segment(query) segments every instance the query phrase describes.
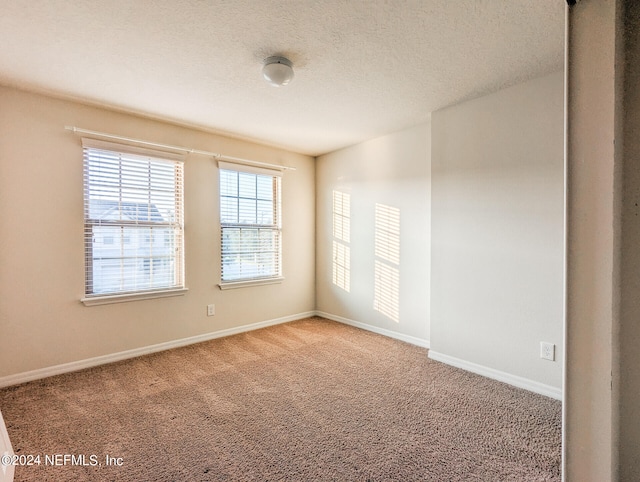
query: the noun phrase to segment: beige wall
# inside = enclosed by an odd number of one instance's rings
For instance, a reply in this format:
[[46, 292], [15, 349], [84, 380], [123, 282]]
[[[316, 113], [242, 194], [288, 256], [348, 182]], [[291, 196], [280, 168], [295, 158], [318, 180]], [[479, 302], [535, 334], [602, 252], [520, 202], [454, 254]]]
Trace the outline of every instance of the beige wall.
[[[0, 87], [0, 310], [0, 377], [236, 327], [312, 311], [315, 307], [314, 278], [314, 216], [315, 198], [313, 158], [130, 115]], [[284, 259], [283, 270], [286, 280], [280, 284], [221, 291], [216, 287], [220, 274], [220, 240], [218, 207], [217, 168], [213, 158], [190, 154], [185, 161], [185, 186], [186, 285], [190, 289], [185, 296], [88, 307], [79, 302], [84, 288], [82, 154], [80, 138], [63, 128], [68, 125], [161, 143], [181, 146], [296, 167], [284, 174], [282, 190]], [[207, 318], [205, 306], [215, 302], [217, 315]]]
[[617, 323], [619, 228], [619, 197], [615, 185], [619, 179], [620, 164], [616, 157], [616, 47], [617, 1], [584, 0], [569, 9], [567, 48], [568, 90], [567, 109], [567, 259], [566, 358], [564, 418], [565, 481], [601, 481], [618, 480], [618, 472], [612, 411], [612, 361], [616, 348], [613, 342], [613, 331]]
[[[380, 137], [318, 158], [316, 167], [317, 189], [316, 229], [317, 233], [316, 271], [317, 275], [317, 307], [320, 311], [366, 325], [370, 328], [386, 330], [394, 334], [412, 337], [418, 342], [427, 342], [429, 335], [429, 284], [430, 162], [430, 124], [424, 124], [392, 134]], [[375, 262], [381, 259], [375, 255], [376, 226], [375, 217], [376, 204], [388, 206], [399, 211], [400, 221], [400, 262], [396, 267], [399, 275], [398, 322], [374, 308], [375, 294]], [[333, 237], [332, 198], [333, 191], [348, 193], [351, 201], [350, 288], [347, 292], [333, 283], [332, 250]]]
[[[433, 356], [450, 358], [461, 364], [475, 365], [554, 388], [559, 394], [562, 382], [563, 338], [563, 240], [564, 236], [563, 123], [563, 73], [557, 72], [486, 96], [432, 113], [431, 346]], [[556, 362], [543, 360], [539, 357], [541, 340], [556, 344]]]

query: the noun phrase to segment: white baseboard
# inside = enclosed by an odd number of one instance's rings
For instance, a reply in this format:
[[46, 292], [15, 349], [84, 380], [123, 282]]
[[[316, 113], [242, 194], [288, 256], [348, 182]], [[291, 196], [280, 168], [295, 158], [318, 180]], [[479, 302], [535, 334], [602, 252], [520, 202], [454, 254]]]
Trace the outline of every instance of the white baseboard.
[[423, 339], [381, 328], [364, 323], [356, 321], [336, 315], [320, 311], [315, 311], [316, 315], [330, 320], [342, 323], [356, 327], [405, 342], [425, 348], [429, 348], [430, 344], [429, 340]]
[[56, 375], [80, 370], [127, 359], [184, 346], [254, 330], [274, 325], [309, 317], [315, 315], [315, 311], [311, 311], [255, 323], [180, 339], [110, 354], [34, 370], [7, 376], [0, 377], [0, 388], [19, 384]]
[[429, 351], [428, 358], [468, 371], [521, 388], [562, 401], [562, 390], [558, 388], [524, 378], [461, 359], [430, 350]]
[[[430, 344], [429, 340], [406, 335], [321, 311], [310, 311], [232, 328], [129, 350], [25, 372], [7, 376], [0, 377], [0, 388], [19, 384], [35, 380], [115, 362], [157, 352], [245, 332], [313, 316], [320, 316], [324, 318], [349, 325], [425, 348], [429, 348]], [[428, 356], [432, 359], [484, 376], [541, 394], [555, 399], [562, 400], [562, 390], [557, 388], [450, 356], [430, 350]]]

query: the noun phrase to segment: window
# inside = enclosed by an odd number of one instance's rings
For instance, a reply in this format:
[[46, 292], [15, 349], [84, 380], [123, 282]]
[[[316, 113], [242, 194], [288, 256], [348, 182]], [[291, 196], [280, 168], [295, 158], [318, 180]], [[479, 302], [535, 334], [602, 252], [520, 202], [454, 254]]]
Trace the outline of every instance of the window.
[[220, 213], [221, 235], [221, 288], [237, 287], [247, 284], [280, 280], [282, 276], [281, 265], [280, 181], [280, 172], [271, 170], [223, 162], [219, 162], [220, 172]]
[[83, 138], [84, 164], [84, 234], [86, 267], [84, 304], [92, 304], [98, 299], [112, 298], [122, 301], [129, 299], [125, 295], [157, 294], [184, 289], [183, 190], [183, 164], [179, 157], [174, 155]]

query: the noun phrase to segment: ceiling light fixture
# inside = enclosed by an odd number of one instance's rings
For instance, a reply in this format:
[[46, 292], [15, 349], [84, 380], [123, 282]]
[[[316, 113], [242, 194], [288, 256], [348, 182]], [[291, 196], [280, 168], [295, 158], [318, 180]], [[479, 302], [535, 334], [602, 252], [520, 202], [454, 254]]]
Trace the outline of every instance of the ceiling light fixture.
[[294, 74], [291, 61], [284, 57], [278, 56], [271, 56], [264, 60], [262, 71], [263, 76], [268, 83], [274, 87], [278, 87], [286, 85], [292, 81]]

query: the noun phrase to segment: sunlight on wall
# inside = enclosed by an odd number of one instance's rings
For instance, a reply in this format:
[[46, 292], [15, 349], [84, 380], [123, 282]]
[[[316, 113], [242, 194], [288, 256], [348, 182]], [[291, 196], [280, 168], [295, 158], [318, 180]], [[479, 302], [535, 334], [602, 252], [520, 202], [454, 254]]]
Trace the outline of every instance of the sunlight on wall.
[[338, 242], [334, 241], [333, 244], [333, 284], [349, 292], [350, 290], [350, 247]]
[[333, 197], [333, 284], [348, 292], [350, 291], [350, 194], [333, 190]]
[[400, 251], [400, 210], [390, 206], [376, 203], [375, 210], [375, 257], [376, 255], [374, 274], [375, 278], [374, 293], [374, 309], [399, 324], [399, 303], [400, 281], [399, 273]]

